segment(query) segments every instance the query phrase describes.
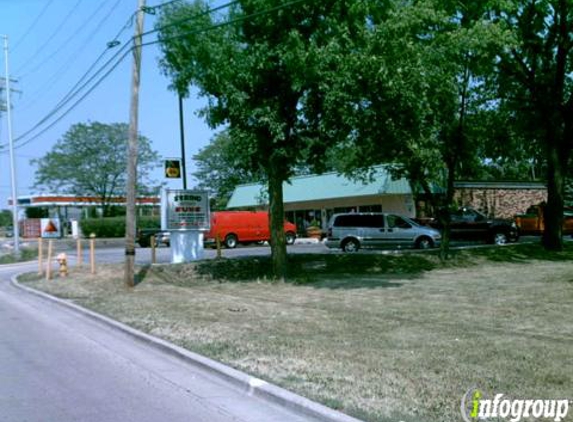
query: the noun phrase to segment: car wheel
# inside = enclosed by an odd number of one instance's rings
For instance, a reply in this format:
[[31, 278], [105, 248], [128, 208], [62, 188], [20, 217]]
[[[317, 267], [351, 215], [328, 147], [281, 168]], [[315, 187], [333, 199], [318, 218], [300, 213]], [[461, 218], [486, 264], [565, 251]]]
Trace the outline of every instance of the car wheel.
[[505, 233], [501, 232], [498, 232], [494, 234], [493, 239], [493, 243], [496, 245], [503, 245], [507, 243], [508, 243], [508, 237]]
[[238, 240], [236, 235], [232, 234], [228, 234], [225, 238], [224, 245], [225, 243], [226, 248], [232, 249], [236, 247], [238, 243]]
[[291, 245], [295, 243], [296, 235], [292, 232], [287, 232], [285, 235], [285, 240], [287, 245]]
[[355, 239], [347, 239], [342, 245], [342, 250], [347, 253], [354, 253], [358, 251], [360, 247], [360, 246], [359, 242]]
[[419, 249], [429, 249], [433, 248], [434, 244], [431, 238], [425, 236], [420, 238], [416, 241], [416, 248]]

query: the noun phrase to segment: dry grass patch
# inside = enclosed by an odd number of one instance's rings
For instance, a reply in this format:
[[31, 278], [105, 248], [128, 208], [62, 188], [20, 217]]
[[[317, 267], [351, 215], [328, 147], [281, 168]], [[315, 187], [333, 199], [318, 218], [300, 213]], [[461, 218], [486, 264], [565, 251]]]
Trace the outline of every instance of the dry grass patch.
[[268, 260], [264, 258], [207, 261], [192, 265], [153, 267], [133, 291], [122, 286], [120, 266], [105, 267], [95, 276], [74, 271], [70, 280], [28, 281], [29, 285], [66, 298], [141, 329], [369, 421], [458, 421], [460, 398], [472, 386], [518, 398], [573, 398], [573, 368], [570, 362], [573, 340], [573, 250], [548, 255], [536, 246], [514, 246], [459, 253], [444, 267], [433, 254], [383, 255], [378, 254], [291, 256], [291, 283], [268, 282]]

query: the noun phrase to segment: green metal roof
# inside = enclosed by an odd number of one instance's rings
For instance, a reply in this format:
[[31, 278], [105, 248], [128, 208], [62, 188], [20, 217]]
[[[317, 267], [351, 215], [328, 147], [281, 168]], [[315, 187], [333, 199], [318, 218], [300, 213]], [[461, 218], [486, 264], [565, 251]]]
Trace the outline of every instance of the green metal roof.
[[[284, 203], [289, 203], [355, 197], [377, 195], [408, 194], [412, 193], [410, 186], [406, 179], [393, 180], [384, 166], [378, 166], [373, 168], [372, 178], [365, 182], [358, 180], [352, 180], [335, 172], [318, 175], [298, 176], [283, 184], [283, 191]], [[247, 184], [237, 186], [226, 208], [254, 207], [267, 203], [266, 187], [261, 184]]]

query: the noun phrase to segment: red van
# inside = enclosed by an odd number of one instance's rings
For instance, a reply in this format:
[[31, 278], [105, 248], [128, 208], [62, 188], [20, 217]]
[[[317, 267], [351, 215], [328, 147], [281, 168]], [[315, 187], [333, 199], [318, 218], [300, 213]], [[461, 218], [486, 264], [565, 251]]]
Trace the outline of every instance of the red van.
[[[216, 234], [227, 248], [234, 248], [240, 243], [245, 243], [266, 241], [270, 240], [269, 216], [267, 211], [221, 211], [211, 213], [211, 227], [209, 232], [205, 233], [205, 244], [214, 244], [216, 241]], [[287, 244], [293, 244], [296, 237], [296, 226], [288, 221], [284, 221], [284, 230]]]

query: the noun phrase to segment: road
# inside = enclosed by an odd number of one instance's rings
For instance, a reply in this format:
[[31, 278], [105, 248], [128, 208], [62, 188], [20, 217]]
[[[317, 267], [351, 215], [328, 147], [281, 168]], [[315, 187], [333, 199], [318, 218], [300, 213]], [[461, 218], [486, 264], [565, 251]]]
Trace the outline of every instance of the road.
[[35, 264], [0, 266], [0, 421], [5, 422], [165, 422], [225, 422], [229, 421], [270, 422], [292, 422], [313, 421], [308, 416], [304, 417], [249, 394], [209, 373], [166, 353], [137, 341], [122, 332], [56, 304], [22, 291], [10, 284], [10, 277], [16, 272], [36, 269]]
[[[267, 245], [252, 245], [244, 246], [240, 245], [234, 249], [222, 248], [222, 256], [226, 258], [230, 258], [246, 256], [270, 256], [270, 247]], [[330, 249], [321, 243], [298, 243], [287, 247], [288, 254], [338, 254], [343, 253], [338, 249]], [[97, 258], [98, 262], [111, 263], [123, 262], [124, 258], [123, 253], [124, 249], [116, 247], [97, 248]], [[398, 250], [389, 248], [387, 249], [362, 249], [357, 253], [364, 254], [393, 254], [397, 252], [406, 253], [421, 253], [416, 249], [407, 249]], [[151, 248], [136, 248], [136, 262], [139, 264], [146, 264], [151, 262]], [[493, 247], [499, 247], [482, 242], [453, 241], [451, 244], [452, 248]], [[161, 247], [156, 249], [156, 263], [169, 263], [171, 260], [171, 253], [169, 247]], [[538, 236], [525, 236], [520, 239], [519, 243], [533, 243], [541, 241]], [[213, 259], [216, 255], [216, 250], [209, 248], [205, 248], [204, 255], [204, 259]], [[83, 258], [84, 262], [89, 258], [86, 251]], [[70, 251], [71, 258], [75, 256], [73, 248]], [[564, 241], [571, 241], [570, 237], [566, 237]]]
[[[98, 239], [102, 242], [97, 244], [96, 249], [97, 261], [105, 263], [118, 263], [124, 261], [124, 247], [121, 239]], [[310, 243], [305, 239], [299, 239], [295, 245], [287, 246], [288, 254], [332, 254], [343, 253], [337, 249], [329, 249], [321, 243]], [[259, 256], [270, 255], [270, 247], [266, 245], [240, 245], [235, 249], [222, 248], [222, 256], [228, 258], [244, 256]], [[74, 239], [63, 239], [55, 242], [55, 250], [59, 252], [66, 251], [73, 263], [76, 256], [76, 248]], [[141, 264], [147, 264], [151, 262], [151, 248], [144, 248], [136, 247], [136, 263]], [[171, 263], [171, 253], [169, 247], [161, 246], [156, 249], [156, 263]], [[497, 247], [483, 242], [451, 241], [451, 248], [485, 247]], [[375, 254], [396, 253], [396, 249], [389, 248], [380, 250], [368, 249], [361, 249], [359, 253]], [[540, 243], [540, 236], [522, 236], [518, 243]], [[216, 250], [207, 247], [204, 252], [204, 258], [209, 259], [216, 257]], [[87, 248], [88, 242], [83, 240], [83, 261], [88, 263], [89, 255]], [[11, 244], [11, 240], [5, 239], [0, 239], [0, 250]], [[30, 247], [36, 247], [35, 239], [24, 242]], [[414, 249], [402, 249], [404, 253], [420, 252]], [[572, 236], [564, 236], [564, 241], [569, 242], [573, 240]], [[48, 246], [44, 245], [44, 250]]]

